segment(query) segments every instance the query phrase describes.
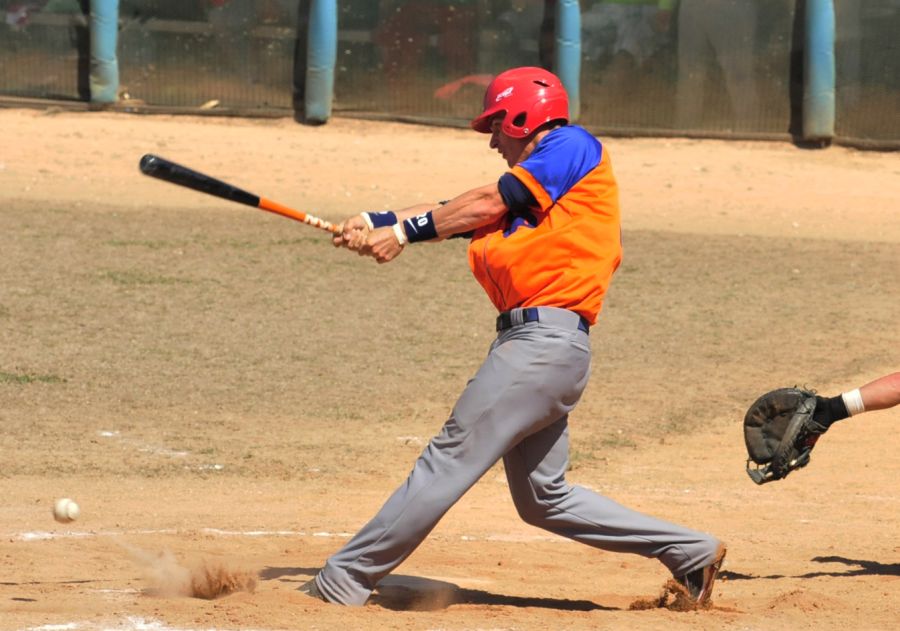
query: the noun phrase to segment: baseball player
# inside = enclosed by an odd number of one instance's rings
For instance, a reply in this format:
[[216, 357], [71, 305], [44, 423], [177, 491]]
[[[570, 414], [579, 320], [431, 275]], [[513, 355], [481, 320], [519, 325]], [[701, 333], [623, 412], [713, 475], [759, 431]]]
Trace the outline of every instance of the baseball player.
[[470, 123], [475, 130], [490, 135], [490, 147], [500, 153], [510, 168], [497, 181], [463, 193], [443, 204], [421, 205], [395, 212], [367, 213], [348, 219], [334, 243], [371, 256], [381, 263], [391, 261], [414, 244], [463, 235], [470, 239], [467, 256], [474, 275], [497, 308], [496, 337], [482, 366], [468, 383], [440, 432], [427, 444], [408, 477], [378, 512], [301, 590], [330, 603], [362, 606], [378, 583], [414, 551], [452, 505], [501, 457], [516, 510], [525, 522], [600, 549], [660, 559], [696, 606], [707, 604], [726, 549], [715, 537], [633, 511], [585, 488], [569, 484], [565, 478], [568, 462], [568, 417], [587, 384], [591, 362], [590, 327], [596, 323], [610, 280], [622, 257], [618, 192], [607, 148], [583, 128], [568, 124], [568, 97], [558, 77], [538, 67], [520, 67], [501, 73], [487, 86], [483, 112]]

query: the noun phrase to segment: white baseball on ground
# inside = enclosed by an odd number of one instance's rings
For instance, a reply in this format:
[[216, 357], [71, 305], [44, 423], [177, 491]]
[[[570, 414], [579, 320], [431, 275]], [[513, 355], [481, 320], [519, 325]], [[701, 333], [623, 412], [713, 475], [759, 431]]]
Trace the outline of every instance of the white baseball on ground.
[[76, 502], [69, 498], [61, 498], [55, 504], [53, 510], [53, 515], [57, 522], [68, 523], [77, 519], [80, 513], [80, 508]]

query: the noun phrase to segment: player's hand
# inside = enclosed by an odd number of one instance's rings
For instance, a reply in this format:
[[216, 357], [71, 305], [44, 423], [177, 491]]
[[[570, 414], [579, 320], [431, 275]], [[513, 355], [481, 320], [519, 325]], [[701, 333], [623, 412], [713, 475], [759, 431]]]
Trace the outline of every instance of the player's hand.
[[333, 245], [336, 247], [346, 247], [349, 249], [357, 251], [364, 245], [369, 232], [368, 226], [360, 214], [348, 219], [339, 225], [340, 232], [333, 237]]
[[332, 235], [332, 242], [335, 247], [340, 247], [344, 245], [343, 231], [344, 229], [344, 223], [339, 223], [341, 224], [337, 224], [337, 232]]
[[403, 245], [400, 244], [394, 231], [393, 227], [384, 227], [371, 231], [368, 235], [364, 245], [358, 251], [360, 255], [368, 255], [373, 257], [379, 264], [389, 262], [398, 256], [403, 251]]

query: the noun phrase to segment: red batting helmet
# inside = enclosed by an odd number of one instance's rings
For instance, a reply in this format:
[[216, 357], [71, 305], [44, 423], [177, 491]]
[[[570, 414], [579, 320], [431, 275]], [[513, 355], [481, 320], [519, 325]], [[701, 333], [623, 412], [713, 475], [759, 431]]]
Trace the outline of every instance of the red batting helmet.
[[494, 78], [487, 88], [484, 99], [483, 112], [471, 122], [472, 129], [486, 134], [491, 131], [491, 121], [495, 116], [503, 115], [501, 130], [509, 136], [516, 138], [524, 138], [545, 123], [554, 120], [569, 121], [568, 96], [560, 79], [552, 73], [539, 67], [521, 67], [505, 71]]

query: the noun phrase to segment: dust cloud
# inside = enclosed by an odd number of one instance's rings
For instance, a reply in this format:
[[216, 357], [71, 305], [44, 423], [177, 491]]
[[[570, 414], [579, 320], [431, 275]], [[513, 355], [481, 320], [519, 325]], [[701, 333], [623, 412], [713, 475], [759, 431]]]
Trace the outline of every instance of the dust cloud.
[[170, 550], [148, 551], [123, 542], [116, 542], [126, 550], [133, 561], [141, 567], [149, 587], [145, 590], [145, 594], [163, 598], [190, 597], [211, 600], [237, 592], [254, 592], [257, 585], [257, 575], [249, 570], [231, 568], [220, 560], [202, 559], [189, 565], [182, 564]]

